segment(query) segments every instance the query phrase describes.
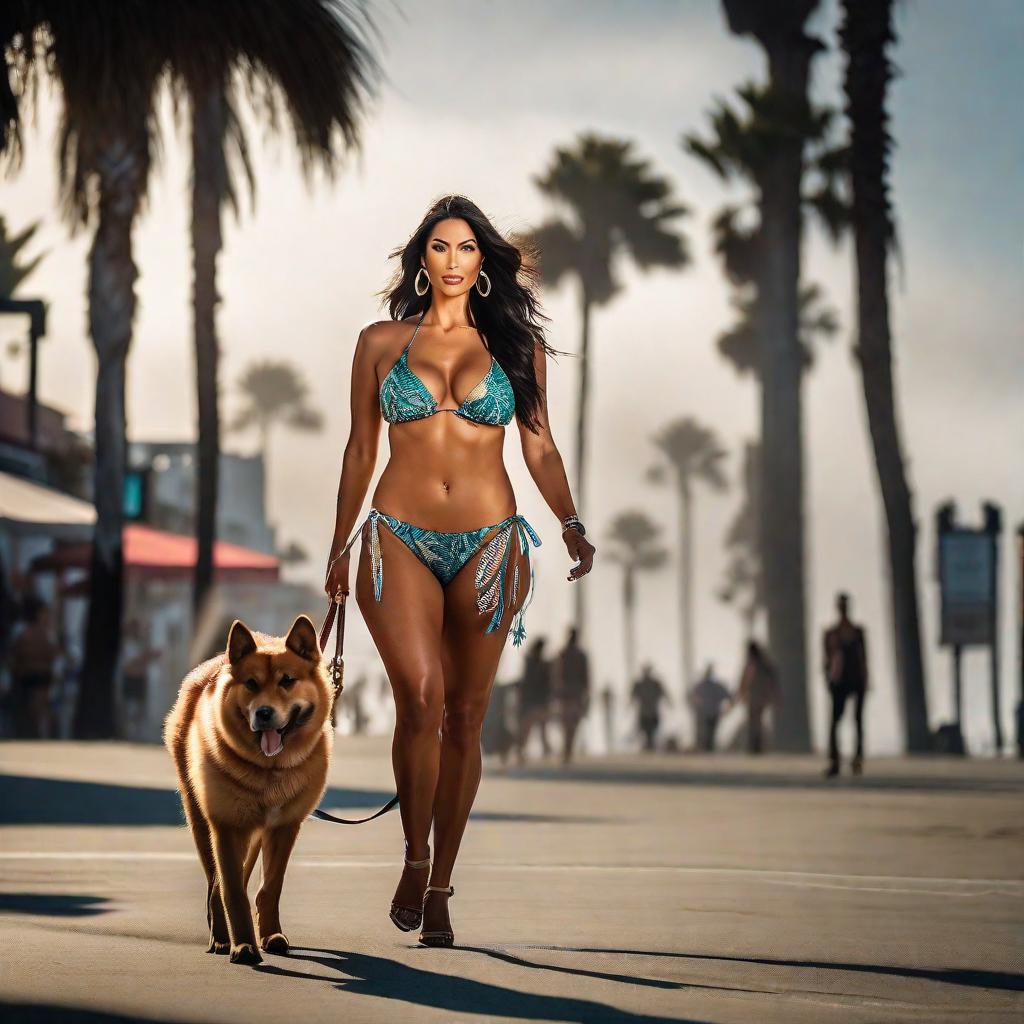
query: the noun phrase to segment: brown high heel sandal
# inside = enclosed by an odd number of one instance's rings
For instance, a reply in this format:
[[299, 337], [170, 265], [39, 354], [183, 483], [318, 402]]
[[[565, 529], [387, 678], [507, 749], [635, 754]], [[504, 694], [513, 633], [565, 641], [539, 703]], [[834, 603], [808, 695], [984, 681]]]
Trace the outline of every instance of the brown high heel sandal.
[[[422, 921], [422, 905], [418, 907], [411, 907], [399, 904], [392, 899], [389, 917], [401, 931], [411, 931], [419, 927]], [[431, 860], [428, 846], [428, 856], [421, 860], [411, 861], [405, 856], [404, 861], [405, 866], [413, 868], [425, 868], [430, 866]], [[398, 911], [405, 911], [410, 914], [416, 915], [416, 920], [411, 924], [404, 923], [396, 913]]]
[[[418, 941], [426, 946], [437, 947], [452, 947], [454, 942], [454, 935], [452, 930], [430, 930], [421, 932]], [[450, 897], [454, 895], [455, 891], [453, 886], [441, 887], [428, 885], [424, 895], [424, 901], [431, 892], [442, 893]]]

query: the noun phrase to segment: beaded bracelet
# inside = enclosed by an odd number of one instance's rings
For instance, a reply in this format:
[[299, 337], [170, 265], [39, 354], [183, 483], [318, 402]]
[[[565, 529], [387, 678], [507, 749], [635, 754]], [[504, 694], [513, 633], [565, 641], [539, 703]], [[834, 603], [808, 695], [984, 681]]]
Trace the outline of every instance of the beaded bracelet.
[[585, 528], [577, 515], [573, 514], [566, 517], [562, 521], [562, 534], [571, 529], [575, 529], [583, 536], [585, 536]]

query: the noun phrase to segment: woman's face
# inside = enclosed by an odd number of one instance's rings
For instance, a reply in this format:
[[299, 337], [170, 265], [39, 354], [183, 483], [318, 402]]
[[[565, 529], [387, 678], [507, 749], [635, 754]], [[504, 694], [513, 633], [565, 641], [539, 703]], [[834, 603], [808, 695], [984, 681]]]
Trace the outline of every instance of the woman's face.
[[470, 225], [462, 218], [448, 218], [438, 222], [430, 233], [422, 260], [433, 287], [447, 297], [454, 297], [467, 292], [475, 283], [483, 262], [483, 257], [474, 232]]

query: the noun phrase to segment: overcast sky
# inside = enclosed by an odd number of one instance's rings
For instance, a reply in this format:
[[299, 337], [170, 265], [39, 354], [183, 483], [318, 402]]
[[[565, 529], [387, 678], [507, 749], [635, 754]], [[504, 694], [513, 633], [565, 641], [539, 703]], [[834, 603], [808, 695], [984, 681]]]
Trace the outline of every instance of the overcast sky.
[[[320, 436], [281, 433], [272, 441], [270, 513], [283, 543], [296, 539], [313, 554], [304, 576], [319, 584], [333, 527], [334, 499], [347, 428], [352, 347], [362, 324], [386, 316], [374, 297], [390, 273], [386, 252], [406, 240], [434, 196], [455, 191], [470, 195], [503, 231], [526, 227], [553, 213], [530, 179], [583, 130], [629, 139], [693, 212], [683, 223], [695, 261], [686, 272], [640, 275], [623, 263], [624, 293], [594, 317], [590, 490], [576, 505], [599, 547], [609, 522], [625, 507], [643, 507], [675, 536], [675, 495], [643, 480], [654, 453], [649, 438], [672, 418], [691, 414], [716, 430], [731, 451], [730, 476], [739, 477], [741, 444], [756, 433], [756, 392], [715, 354], [714, 337], [730, 323], [729, 294], [709, 247], [708, 222], [725, 201], [746, 199], [743, 189], [729, 190], [678, 145], [683, 132], [705, 130], [712, 101], [765, 74], [759, 47], [729, 35], [717, 2], [520, 0], [516, 3], [406, 1], [377, 8], [387, 80], [369, 110], [362, 153], [335, 185], [305, 188], [293, 157], [282, 143], [256, 144], [257, 210], [228, 222], [220, 276], [225, 407], [233, 409], [232, 383], [255, 358], [289, 358], [301, 367], [327, 426]], [[986, 497], [1003, 505], [1009, 532], [1024, 519], [1021, 242], [1024, 142], [1018, 100], [1024, 92], [1024, 8], [1015, 0], [918, 0], [897, 5], [899, 77], [892, 90], [893, 194], [903, 249], [903, 273], [894, 271], [892, 294], [900, 410], [921, 532], [919, 560], [933, 721], [949, 714], [949, 654], [937, 648], [932, 519], [937, 502], [954, 497], [968, 520]], [[849, 245], [834, 251], [812, 224], [804, 248], [805, 279], [821, 285], [843, 328], [821, 353], [806, 387], [808, 592], [816, 736], [824, 741], [826, 716], [815, 640], [840, 586], [853, 592], [855, 614], [869, 626], [875, 693], [868, 705], [869, 753], [894, 750], [900, 736], [886, 610], [884, 531], [857, 376], [850, 355], [853, 270]], [[128, 427], [133, 440], [189, 439], [195, 429], [189, 274], [187, 149], [169, 133], [164, 161], [151, 183], [150, 204], [135, 233], [139, 306], [129, 370]], [[54, 137], [57, 105], [45, 97], [20, 176], [0, 184], [0, 209], [12, 231], [40, 220], [37, 251], [48, 255], [24, 291], [47, 297], [53, 309], [40, 363], [41, 398], [67, 411], [74, 428], [91, 428], [95, 359], [86, 331], [86, 232], [72, 238], [55, 216]], [[720, 546], [740, 493], [696, 495], [698, 657], [735, 679], [743, 636], [737, 614], [714, 597], [725, 560]], [[545, 542], [535, 553], [538, 589], [526, 616], [527, 642], [544, 633], [560, 644], [572, 605], [558, 525], [525, 471], [514, 427], [507, 432], [506, 458], [520, 507]], [[642, 580], [638, 645], [676, 692], [679, 686], [677, 577], [673, 570]], [[588, 586], [596, 684], [621, 684], [623, 658], [619, 572], [600, 553]], [[552, 428], [572, 478], [576, 361], [564, 356], [549, 368]], [[814, 99], [841, 107], [842, 60], [835, 54], [836, 5], [829, 2], [812, 23], [830, 49], [813, 65]], [[967, 657], [968, 738], [978, 750], [991, 740], [987, 666], [980, 651]], [[579, 321], [574, 289], [543, 294], [555, 348], [578, 349]], [[1004, 723], [1017, 696], [1016, 646], [1011, 623], [1018, 573], [1004, 571]], [[348, 645], [353, 660], [377, 661], [358, 615]], [[22, 387], [24, 364], [2, 353], [0, 377], [6, 388]], [[498, 681], [516, 673], [522, 651], [507, 645]], [[256, 438], [240, 436], [227, 441], [230, 450], [250, 451]], [[388, 456], [382, 433], [379, 469]]]

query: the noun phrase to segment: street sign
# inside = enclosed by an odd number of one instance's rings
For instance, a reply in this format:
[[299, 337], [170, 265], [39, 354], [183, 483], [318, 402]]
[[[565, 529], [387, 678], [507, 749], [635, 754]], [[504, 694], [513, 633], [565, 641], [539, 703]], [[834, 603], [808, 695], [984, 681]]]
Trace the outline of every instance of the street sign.
[[939, 536], [939, 550], [941, 602], [941, 643], [945, 645], [987, 645], [993, 641], [995, 582], [995, 550], [992, 533], [955, 527]]

